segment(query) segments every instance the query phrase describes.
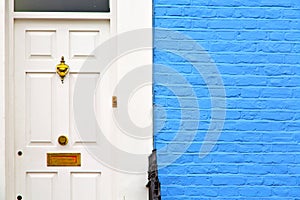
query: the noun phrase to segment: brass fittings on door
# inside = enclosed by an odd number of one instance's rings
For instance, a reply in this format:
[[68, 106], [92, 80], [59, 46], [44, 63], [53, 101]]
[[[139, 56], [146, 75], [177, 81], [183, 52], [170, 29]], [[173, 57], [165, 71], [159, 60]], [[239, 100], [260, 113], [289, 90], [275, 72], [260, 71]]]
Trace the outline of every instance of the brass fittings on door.
[[62, 56], [61, 59], [60, 63], [61, 61], [61, 63], [56, 66], [56, 71], [59, 76], [60, 76], [62, 83], [63, 84], [65, 76], [68, 74], [69, 70], [69, 66], [65, 64], [64, 56]]
[[58, 141], [59, 144], [63, 146], [67, 145], [68, 143], [68, 138], [66, 136], [62, 135], [63, 136], [59, 136]]

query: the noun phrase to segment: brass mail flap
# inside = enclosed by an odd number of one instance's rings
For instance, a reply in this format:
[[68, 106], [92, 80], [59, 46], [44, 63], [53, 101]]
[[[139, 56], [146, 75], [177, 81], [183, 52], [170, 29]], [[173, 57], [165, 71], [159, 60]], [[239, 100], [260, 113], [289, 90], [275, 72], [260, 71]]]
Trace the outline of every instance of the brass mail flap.
[[81, 166], [81, 154], [79, 153], [47, 153], [47, 166]]

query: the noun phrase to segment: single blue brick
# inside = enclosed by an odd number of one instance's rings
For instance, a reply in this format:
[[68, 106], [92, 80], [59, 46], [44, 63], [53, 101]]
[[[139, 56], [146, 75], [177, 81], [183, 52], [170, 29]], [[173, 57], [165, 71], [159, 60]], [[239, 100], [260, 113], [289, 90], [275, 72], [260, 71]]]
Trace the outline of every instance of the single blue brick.
[[[244, 28], [243, 25], [242, 20], [224, 19], [213, 19], [208, 21], [208, 27], [211, 29], [239, 29]], [[243, 24], [246, 25], [246, 23]]]
[[167, 124], [165, 126], [167, 130], [177, 130], [180, 128], [178, 128], [180, 124], [180, 121], [175, 119], [173, 120], [174, 119], [170, 120], [167, 120], [165, 124]]
[[241, 23], [243, 28], [246, 29], [257, 29], [259, 27], [257, 21], [252, 19], [248, 19], [250, 20], [241, 20], [240, 23]]
[[281, 164], [283, 163], [288, 164], [295, 163], [295, 156], [290, 154], [271, 154], [269, 155], [265, 155], [263, 158], [263, 163], [270, 164]]
[[160, 83], [158, 84], [164, 84], [168, 83], [168, 74], [162, 74], [156, 73], [154, 77], [153, 76], [153, 80], [156, 84]]
[[239, 166], [234, 164], [233, 165], [229, 164], [229, 165], [227, 164], [225, 165], [217, 165], [218, 171], [219, 173], [224, 174], [238, 174], [238, 172]]
[[239, 31], [236, 37], [237, 40], [253, 41], [262, 40], [267, 40], [268, 34], [266, 31]]
[[267, 84], [271, 86], [284, 87], [297, 87], [299, 84], [300, 78], [298, 77], [273, 77], [269, 79], [269, 84]]
[[276, 196], [278, 197], [276, 198], [283, 197], [291, 197], [290, 194], [290, 190], [292, 190], [292, 188], [275, 187], [272, 187], [273, 194]]
[[237, 86], [265, 86], [267, 85], [267, 81], [266, 77], [250, 76], [251, 77], [244, 76], [242, 77], [240, 77], [234, 78], [236, 85]]
[[299, 31], [300, 23], [299, 19], [295, 20], [291, 20], [290, 23], [290, 29], [293, 30]]
[[297, 180], [298, 178], [294, 176], [269, 176], [264, 178], [264, 185], [269, 186], [297, 186]]
[[176, 196], [179, 195], [183, 195], [185, 190], [185, 188], [181, 187], [173, 187], [175, 186], [171, 187], [169, 186], [166, 191], [166, 195], [172, 195]]
[[183, 14], [183, 8], [179, 7], [168, 7], [170, 8], [165, 8], [166, 12], [166, 15], [169, 16], [182, 16]]
[[293, 118], [293, 114], [289, 112], [282, 112], [278, 113], [278, 111], [274, 111], [272, 112], [260, 112], [259, 114], [259, 118], [264, 120], [281, 121], [292, 120]]
[[297, 122], [287, 122], [285, 125], [285, 130], [288, 131], [299, 131], [300, 123], [300, 122], [296, 121]]
[[274, 166], [273, 164], [272, 167], [273, 169], [272, 174], [276, 174], [274, 175], [279, 174], [287, 174], [289, 173], [288, 168], [288, 166], [283, 163], [284, 164]]
[[209, 3], [209, 5], [216, 6], [220, 6], [233, 7], [240, 6], [242, 5], [240, 1], [225, 1], [211, 0]]
[[184, 15], [190, 17], [208, 18], [210, 18], [215, 17], [217, 12], [215, 11], [217, 10], [209, 9], [202, 9], [198, 7], [188, 7], [184, 8]]
[[215, 154], [217, 155], [212, 155], [211, 159], [212, 159], [213, 162], [224, 163], [239, 163], [243, 162], [244, 158], [243, 155], [235, 154]]
[[293, 199], [295, 199], [299, 200], [300, 192], [297, 188], [299, 187], [292, 187], [294, 188], [290, 188], [289, 192], [289, 196], [292, 197], [296, 197]]
[[254, 111], [250, 111], [246, 110], [248, 111], [240, 111], [241, 119], [250, 120], [257, 119], [261, 119], [260, 114], [259, 112]]
[[[286, 10], [282, 10], [283, 14], [284, 17], [288, 19], [298, 19], [300, 18], [299, 9], [284, 9]], [[293, 2], [294, 4], [294, 1]]]
[[241, 18], [239, 17], [248, 18], [263, 18], [264, 16], [264, 9], [258, 8], [235, 8], [237, 9], [232, 9], [230, 10], [234, 10], [234, 17], [236, 17]]
[[[246, 181], [245, 185], [250, 186], [256, 186], [263, 185], [263, 180], [264, 182], [263, 176], [248, 176], [244, 179], [246, 179]], [[249, 174], [248, 171], [247, 174]]]
[[209, 187], [211, 188], [202, 188], [201, 196], [202, 195], [204, 197], [217, 197], [219, 194], [217, 188], [213, 188]]
[[197, 175], [193, 176], [187, 176], [185, 175], [182, 181], [183, 184], [186, 185], [203, 186], [208, 186], [212, 184], [211, 179], [211, 177], [207, 176], [201, 176]]
[[298, 32], [290, 32], [285, 34], [285, 39], [289, 41], [299, 41], [300, 39], [300, 33]]
[[300, 174], [300, 165], [296, 164], [298, 165], [289, 165], [288, 168], [288, 173], [292, 175], [296, 175]]
[[231, 18], [234, 14], [235, 10], [231, 8], [217, 8], [213, 10], [216, 12], [216, 16], [219, 18]]
[[260, 5], [263, 6], [278, 7], [291, 7], [292, 3], [291, 4], [292, 0], [278, 0], [274, 1], [270, 0], [262, 0]]
[[273, 65], [271, 66], [266, 66], [262, 67], [262, 71], [264, 75], [270, 76], [285, 75], [294, 75], [295, 73], [295, 69], [294, 67], [286, 66]]
[[265, 98], [287, 98], [292, 97], [293, 91], [292, 89], [288, 88], [275, 87], [273, 88], [266, 88], [260, 89], [260, 97]]
[[236, 176], [228, 176], [224, 175], [222, 176], [214, 176], [210, 179], [212, 179], [212, 185], [217, 186], [223, 186], [228, 185], [226, 186], [238, 185], [240, 186], [245, 184], [245, 178]]
[[272, 33], [271, 31], [269, 35], [270, 39], [270, 40], [275, 41], [284, 41], [285, 36], [285, 32], [272, 31]]
[[243, 165], [239, 167], [239, 171], [241, 174], [245, 174], [260, 175], [264, 175], [272, 173], [273, 169], [272, 166], [264, 165], [260, 165], [254, 164], [256, 165]]
[[246, 0], [240, 0], [239, 3], [243, 6], [252, 7], [257, 6], [255, 7], [260, 7], [261, 5], [261, 1]]
[[272, 196], [272, 189], [268, 187], [242, 187], [244, 188], [239, 188], [239, 192], [240, 196], [247, 197], [268, 197]]
[[226, 91], [226, 96], [227, 98], [231, 98], [236, 97], [234, 98], [240, 97], [241, 93], [241, 90], [240, 89], [232, 88], [227, 88]]
[[265, 43], [263, 44], [258, 44], [257, 46], [257, 50], [260, 51], [270, 53], [286, 53], [291, 52], [292, 48], [292, 44], [284, 43]]
[[204, 6], [209, 5], [209, 1], [211, 0], [191, 0], [191, 5], [198, 6]]
[[[300, 44], [294, 44], [292, 52], [295, 53], [299, 53], [300, 51]], [[299, 34], [300, 34], [300, 33], [299, 32]]]
[[208, 27], [208, 23], [207, 20], [193, 20], [192, 23], [192, 28], [207, 28]]
[[241, 97], [248, 98], [256, 98], [261, 96], [261, 89], [257, 88], [245, 88], [241, 89]]
[[231, 120], [236, 120], [241, 118], [241, 114], [240, 111], [233, 110], [229, 110], [227, 111], [226, 112], [226, 119]]
[[250, 71], [253, 72], [256, 68], [257, 67], [252, 68], [247, 66], [231, 65], [227, 65], [226, 63], [222, 64], [219, 64], [218, 67], [219, 70], [222, 75], [242, 75], [246, 73], [244, 72], [250, 68]]
[[265, 30], [288, 30], [292, 28], [291, 22], [287, 20], [281, 20], [278, 19], [274, 20], [259, 20], [258, 23], [258, 27], [260, 27], [260, 29]]
[[159, 16], [165, 16], [166, 14], [166, 9], [167, 11], [166, 7], [155, 7], [154, 10], [154, 14], [156, 17]]
[[[188, 165], [190, 166], [185, 166], [183, 167], [187, 170], [186, 173], [189, 174], [202, 174], [206, 175], [206, 174], [210, 173], [211, 169], [211, 166], [209, 165]], [[176, 172], [176, 167], [174, 169]]]
[[179, 0], [175, 2], [170, 3], [170, 1], [166, 0], [155, 0], [154, 3], [154, 5], [189, 5], [191, 0]]
[[185, 30], [181, 31], [181, 32], [189, 37], [190, 37], [195, 40], [213, 40], [218, 38], [216, 33], [212, 31], [202, 31], [200, 32], [192, 29], [190, 30]]
[[236, 37], [236, 31], [218, 31], [217, 34], [217, 38], [221, 40], [234, 40]]
[[272, 145], [262, 144], [240, 144], [237, 149], [236, 152], [245, 153], [256, 153], [267, 152], [271, 152], [272, 150]]
[[170, 96], [174, 95], [173, 94], [169, 89], [164, 86], [159, 86], [158, 84], [154, 89], [155, 96], [156, 95]]
[[179, 18], [163, 18], [165, 19], [158, 20], [157, 19], [156, 24], [158, 27], [165, 28], [173, 28], [171, 29], [178, 28], [191, 28], [192, 24], [192, 21], [188, 19], [183, 20]]
[[236, 99], [228, 98], [226, 101], [226, 105], [227, 109], [250, 109], [265, 108], [265, 105], [261, 103], [257, 100], [253, 101], [254, 100], [244, 100]]
[[[184, 199], [192, 199], [197, 198], [195, 197], [199, 198], [203, 197], [203, 187], [194, 187], [191, 186], [187, 187], [185, 191], [185, 195]], [[193, 196], [194, 198], [192, 198]]]
[[264, 10], [265, 14], [264, 13], [264, 18], [269, 19], [277, 19], [281, 18], [282, 14], [282, 10], [281, 9], [277, 9], [276, 7], [276, 9], [272, 8], [273, 9], [266, 9]]
[[173, 50], [177, 50], [178, 48], [178, 42], [174, 40], [158, 40], [154, 42], [154, 46], [157, 46], [159, 43], [159, 46], [165, 49], [167, 49], [171, 51]]

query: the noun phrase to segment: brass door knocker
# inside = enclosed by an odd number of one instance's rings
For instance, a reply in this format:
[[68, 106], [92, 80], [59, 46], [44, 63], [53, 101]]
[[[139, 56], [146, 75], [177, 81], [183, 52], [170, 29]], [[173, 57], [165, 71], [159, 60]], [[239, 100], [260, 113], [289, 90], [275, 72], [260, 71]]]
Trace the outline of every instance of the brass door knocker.
[[64, 56], [62, 56], [61, 59], [60, 63], [61, 61], [61, 63], [56, 66], [56, 71], [59, 76], [60, 76], [62, 83], [62, 84], [64, 83], [64, 79], [67, 74], [68, 74], [69, 70], [69, 66], [65, 64]]

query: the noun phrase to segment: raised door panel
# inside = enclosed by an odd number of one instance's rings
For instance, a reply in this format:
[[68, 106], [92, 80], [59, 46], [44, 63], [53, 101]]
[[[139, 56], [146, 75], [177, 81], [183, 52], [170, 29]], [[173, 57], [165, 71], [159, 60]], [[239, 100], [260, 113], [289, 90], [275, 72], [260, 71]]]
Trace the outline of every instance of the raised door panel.
[[[96, 73], [86, 73], [80, 74], [76, 73], [76, 74], [71, 73], [70, 76], [70, 121], [71, 133], [70, 138], [70, 142], [76, 146], [80, 145], [97, 145], [97, 127], [98, 125], [96, 119], [98, 114], [95, 112], [97, 105], [98, 107], [99, 100], [94, 92], [97, 87], [97, 82], [98, 84], [100, 74]], [[87, 105], [85, 106], [79, 107], [74, 104], [73, 98], [77, 98], [76, 100], [81, 102], [81, 105]], [[77, 125], [80, 125], [82, 127], [80, 133], [77, 130]], [[79, 95], [75, 90], [79, 90], [82, 91]], [[79, 89], [83, 87], [85, 89]]]
[[54, 185], [56, 181], [57, 177], [57, 173], [41, 172], [28, 172], [27, 175], [26, 179], [27, 185], [27, 190], [26, 195], [27, 193], [27, 199], [34, 200], [55, 200], [55, 196], [54, 196], [58, 191], [54, 191]]
[[27, 144], [31, 145], [40, 143], [47, 144], [52, 144], [53, 128], [53, 84], [53, 80], [55, 75], [54, 73], [50, 74], [31, 73], [27, 73], [26, 76], [26, 108], [26, 118], [27, 122], [26, 124]]
[[71, 174], [71, 200], [80, 200], [84, 199], [93, 200], [98, 200], [100, 196], [100, 190], [101, 192], [100, 183], [101, 179], [100, 173], [98, 173], [90, 172], [92, 173], [86, 172], [77, 173], [79, 172], [74, 172], [72, 173]]

